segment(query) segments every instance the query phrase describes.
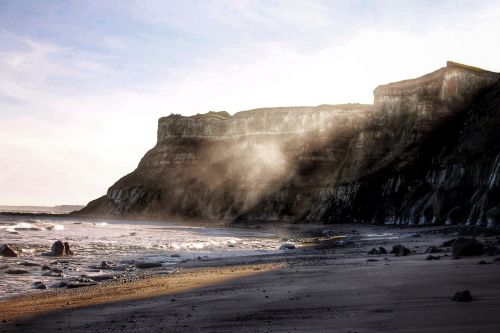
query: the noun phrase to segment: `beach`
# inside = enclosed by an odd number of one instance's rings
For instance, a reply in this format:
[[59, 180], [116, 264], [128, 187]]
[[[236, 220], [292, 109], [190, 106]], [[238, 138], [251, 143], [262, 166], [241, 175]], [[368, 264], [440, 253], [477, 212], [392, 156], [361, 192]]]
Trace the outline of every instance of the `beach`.
[[[404, 229], [371, 226], [351, 225], [340, 228], [362, 234], [391, 235], [404, 234], [404, 237], [381, 237], [379, 241], [372, 238], [336, 245], [306, 246], [271, 254], [216, 258], [208, 260], [190, 260], [179, 264], [175, 272], [154, 272], [130, 280], [112, 281], [89, 287], [49, 291], [10, 298], [0, 302], [0, 326], [2, 332], [46, 332], [59, 330], [77, 332], [235, 332], [496, 332], [500, 326], [498, 311], [500, 304], [500, 261], [495, 261], [499, 256], [492, 253], [454, 259], [448, 247], [440, 247], [443, 242], [457, 237], [458, 229], [444, 227], [438, 228], [410, 228]], [[392, 254], [367, 254], [373, 248], [384, 247], [389, 250], [396, 244], [402, 244], [412, 252], [405, 257]], [[473, 299], [469, 302], [452, 301], [455, 292], [469, 290]], [[495, 235], [482, 235], [476, 238], [486, 243], [498, 241]], [[427, 260], [430, 254], [425, 253], [429, 246], [436, 246], [440, 252], [432, 254], [437, 260]]]

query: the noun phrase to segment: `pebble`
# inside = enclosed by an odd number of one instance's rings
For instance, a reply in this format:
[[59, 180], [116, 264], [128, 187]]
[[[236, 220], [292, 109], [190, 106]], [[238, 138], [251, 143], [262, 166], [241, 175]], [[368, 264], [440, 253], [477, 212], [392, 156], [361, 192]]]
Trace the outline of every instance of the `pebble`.
[[469, 302], [473, 300], [472, 296], [469, 290], [466, 290], [462, 291], [456, 292], [452, 299], [453, 300], [457, 302]]

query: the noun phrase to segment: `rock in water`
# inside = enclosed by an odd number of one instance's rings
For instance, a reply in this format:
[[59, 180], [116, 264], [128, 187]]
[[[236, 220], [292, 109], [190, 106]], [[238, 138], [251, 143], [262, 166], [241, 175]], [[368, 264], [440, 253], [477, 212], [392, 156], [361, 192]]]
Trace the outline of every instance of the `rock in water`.
[[388, 254], [387, 250], [383, 247], [379, 247], [378, 252], [379, 250], [380, 254]]
[[473, 300], [470, 292], [468, 291], [470, 290], [466, 290], [462, 291], [456, 292], [452, 299], [453, 300], [457, 302], [469, 302]]
[[65, 242], [63, 243], [64, 247], [64, 254], [67, 255], [73, 255], [73, 251], [70, 248], [70, 246], [68, 242]]
[[471, 256], [480, 255], [484, 254], [484, 245], [476, 239], [472, 238], [468, 238], [460, 237], [453, 242], [452, 248], [452, 252], [453, 256], [457, 257], [466, 256]]
[[73, 251], [70, 248], [70, 246], [68, 242], [63, 242], [59, 240], [55, 242], [54, 242], [51, 248], [50, 256], [51, 255], [56, 256], [73, 255]]
[[65, 251], [65, 249], [64, 245], [62, 241], [58, 241], [54, 242], [51, 248], [51, 254], [55, 256], [63, 256]]
[[376, 255], [380, 254], [380, 251], [374, 248], [373, 248], [367, 253], [370, 255]]
[[404, 246], [400, 244], [393, 246], [391, 253], [395, 254], [395, 256], [406, 256], [410, 254], [411, 252], [409, 249]]
[[47, 289], [47, 287], [43, 282], [39, 281], [38, 281], [34, 283], [33, 286], [34, 289], [38, 289], [42, 290]]
[[103, 261], [102, 261], [99, 267], [102, 268], [107, 268], [111, 267], [111, 262]]
[[5, 244], [0, 247], [0, 255], [6, 257], [17, 257], [20, 255], [17, 253], [21, 251], [15, 247], [15, 246], [7, 244]]
[[285, 243], [281, 245], [280, 244], [279, 250], [291, 250], [296, 248], [296, 246], [294, 244], [290, 243]]

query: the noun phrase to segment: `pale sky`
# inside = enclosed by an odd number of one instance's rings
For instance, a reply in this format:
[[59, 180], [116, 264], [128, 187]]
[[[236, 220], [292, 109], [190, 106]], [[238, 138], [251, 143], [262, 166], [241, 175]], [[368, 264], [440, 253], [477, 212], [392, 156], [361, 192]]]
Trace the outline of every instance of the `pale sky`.
[[500, 1], [389, 1], [239, 0], [201, 1], [189, 0], [135, 1], [113, 0], [100, 1], [0, 0], [0, 205], [37, 205], [82, 204], [102, 195], [120, 177], [134, 170], [143, 154], [155, 145], [157, 118], [173, 113], [188, 115], [215, 110], [225, 110], [231, 113], [259, 107], [331, 104], [350, 102], [372, 103], [373, 90], [377, 85], [419, 76], [444, 66], [448, 59], [500, 72]]

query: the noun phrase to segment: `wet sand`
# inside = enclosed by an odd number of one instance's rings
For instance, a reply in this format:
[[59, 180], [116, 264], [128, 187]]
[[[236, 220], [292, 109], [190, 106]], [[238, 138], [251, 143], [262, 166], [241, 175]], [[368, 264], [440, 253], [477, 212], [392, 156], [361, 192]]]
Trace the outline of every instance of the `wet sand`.
[[[440, 260], [425, 260], [428, 255], [423, 253], [428, 245], [437, 245], [455, 236], [436, 233], [426, 234], [424, 229], [418, 229], [421, 237], [365, 242], [359, 242], [351, 247], [291, 250], [279, 255], [245, 257], [186, 262], [175, 275], [153, 276], [125, 283], [108, 284], [71, 290], [52, 291], [11, 299], [0, 303], [0, 331], [13, 332], [50, 332], [59, 330], [78, 332], [287, 332], [498, 332], [500, 328], [500, 261], [493, 261], [497, 257], [477, 256], [454, 260], [449, 253], [438, 253]], [[399, 242], [415, 252], [405, 257], [365, 254], [373, 247], [384, 246], [389, 249]], [[475, 299], [471, 302], [455, 302], [450, 299], [455, 292], [469, 289]], [[479, 260], [487, 261], [487, 265], [478, 265]]]

